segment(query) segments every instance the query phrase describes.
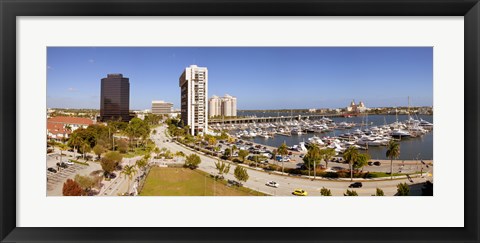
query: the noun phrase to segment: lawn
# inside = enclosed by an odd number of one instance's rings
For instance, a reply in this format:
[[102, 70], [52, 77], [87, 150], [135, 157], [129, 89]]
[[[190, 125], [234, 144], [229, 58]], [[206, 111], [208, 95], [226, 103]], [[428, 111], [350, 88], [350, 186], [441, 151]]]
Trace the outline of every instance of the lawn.
[[140, 193], [141, 196], [249, 196], [264, 195], [263, 193], [257, 192], [246, 188], [228, 187], [225, 181], [216, 181], [206, 173], [197, 170], [193, 170], [185, 168], [163, 168], [155, 167], [151, 169], [146, 181], [145, 185]]
[[134, 151], [130, 151], [126, 154], [122, 154], [124, 158], [132, 158], [138, 156], [142, 156], [146, 154], [146, 151], [142, 148], [135, 148]]

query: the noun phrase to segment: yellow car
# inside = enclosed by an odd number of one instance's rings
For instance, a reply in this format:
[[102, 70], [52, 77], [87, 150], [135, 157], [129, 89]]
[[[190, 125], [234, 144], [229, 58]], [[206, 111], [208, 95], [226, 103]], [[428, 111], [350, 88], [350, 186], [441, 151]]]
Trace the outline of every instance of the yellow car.
[[298, 196], [307, 196], [308, 194], [305, 190], [301, 189], [295, 189], [294, 192], [291, 193]]

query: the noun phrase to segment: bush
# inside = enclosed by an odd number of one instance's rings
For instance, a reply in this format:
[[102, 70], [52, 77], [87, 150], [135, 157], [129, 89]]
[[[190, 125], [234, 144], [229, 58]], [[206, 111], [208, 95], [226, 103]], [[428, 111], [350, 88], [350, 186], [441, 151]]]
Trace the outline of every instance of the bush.
[[194, 154], [190, 154], [192, 155], [187, 156], [185, 162], [185, 167], [189, 167], [189, 168], [193, 169], [197, 168], [200, 163], [201, 163], [201, 159], [198, 155]]
[[324, 196], [332, 196], [331, 191], [328, 189], [324, 187], [322, 187], [322, 189], [320, 191], [321, 195]]
[[346, 193], [344, 193], [344, 196], [358, 196], [357, 192], [353, 190], [351, 190], [351, 191], [347, 189]]
[[401, 183], [397, 185], [397, 194], [395, 195], [400, 196], [408, 196], [409, 194], [409, 190], [410, 192], [409, 185], [408, 187], [407, 183]]

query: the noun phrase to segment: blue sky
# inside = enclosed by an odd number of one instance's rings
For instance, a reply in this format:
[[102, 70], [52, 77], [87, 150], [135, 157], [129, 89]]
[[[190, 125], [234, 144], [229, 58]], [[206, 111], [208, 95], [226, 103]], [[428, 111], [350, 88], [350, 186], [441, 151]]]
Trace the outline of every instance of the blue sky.
[[238, 109], [289, 109], [312, 108], [337, 108], [347, 106], [351, 100], [364, 101], [367, 107], [408, 106], [408, 95], [412, 106], [431, 106], [433, 102], [433, 47], [388, 47], [384, 48], [320, 47], [219, 47], [215, 48], [197, 47], [48, 47], [47, 51], [47, 108], [99, 108], [100, 80], [109, 73], [121, 73], [130, 79], [130, 109], [145, 109], [150, 108], [152, 100], [164, 100], [173, 103], [175, 108], [179, 108], [180, 100], [180, 89], [178, 85], [178, 79], [185, 67], [195, 64], [209, 69], [209, 96], [229, 94], [237, 97]]

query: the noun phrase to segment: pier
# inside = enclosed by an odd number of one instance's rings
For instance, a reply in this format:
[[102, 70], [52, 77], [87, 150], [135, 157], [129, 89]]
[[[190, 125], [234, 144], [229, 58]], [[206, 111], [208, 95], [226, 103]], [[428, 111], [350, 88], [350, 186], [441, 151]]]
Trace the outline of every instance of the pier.
[[336, 117], [343, 117], [346, 115], [344, 114], [335, 114], [317, 115], [311, 114], [313, 115], [294, 115], [288, 116], [266, 117], [249, 117], [237, 118], [215, 119], [209, 119], [209, 124], [234, 124], [255, 123], [278, 122], [283, 121], [298, 120], [296, 121], [302, 120], [306, 120], [313, 119], [311, 120], [319, 119], [323, 117], [327, 118]]

